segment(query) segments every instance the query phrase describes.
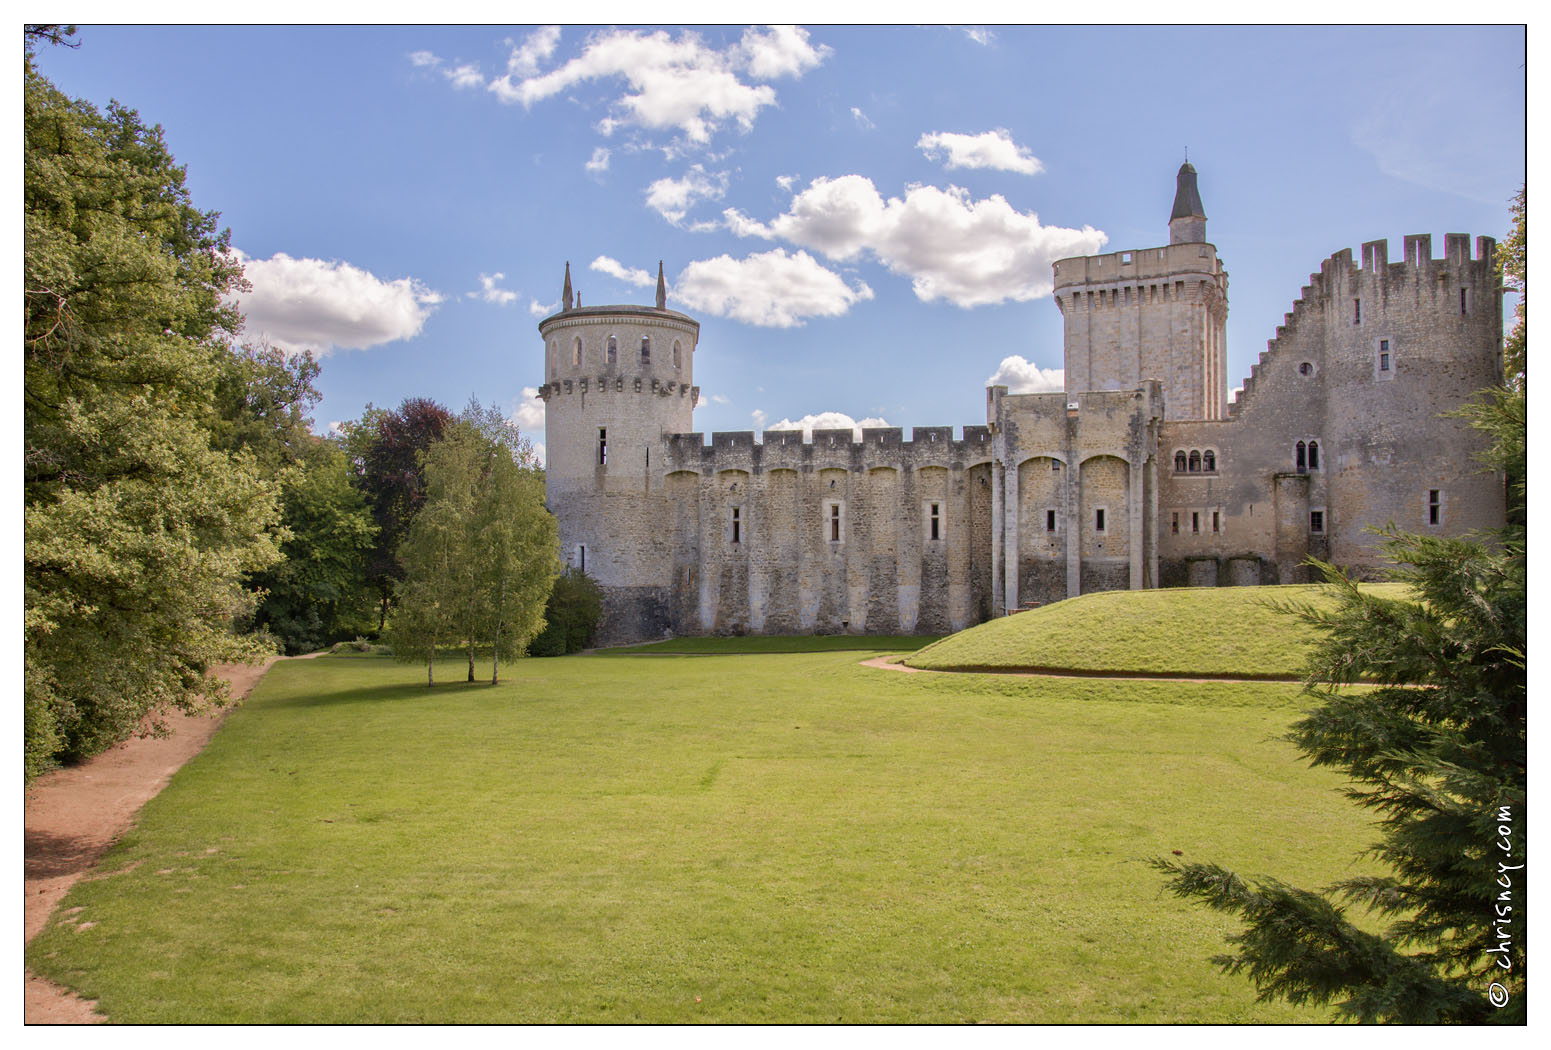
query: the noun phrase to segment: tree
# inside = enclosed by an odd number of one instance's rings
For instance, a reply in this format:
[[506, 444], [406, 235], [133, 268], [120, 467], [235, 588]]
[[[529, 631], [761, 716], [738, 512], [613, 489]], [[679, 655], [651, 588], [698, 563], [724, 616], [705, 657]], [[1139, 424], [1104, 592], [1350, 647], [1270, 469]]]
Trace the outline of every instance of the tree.
[[498, 683], [500, 657], [517, 657], [543, 625], [543, 608], [559, 566], [557, 526], [543, 505], [543, 478], [533, 466], [531, 449], [495, 410], [484, 410], [475, 402], [424, 455], [426, 499], [399, 551], [405, 571], [400, 613], [393, 622], [394, 652], [406, 660], [429, 659], [428, 647], [456, 638], [466, 648], [469, 682], [475, 681], [475, 654], [488, 650], [492, 656], [492, 684]]
[[370, 630], [373, 599], [366, 578], [366, 559], [377, 531], [362, 494], [353, 485], [345, 455], [336, 443], [312, 437], [303, 461], [285, 474], [283, 482], [283, 519], [290, 536], [281, 546], [285, 561], [254, 577], [252, 583], [264, 593], [254, 618], [254, 625], [272, 632], [292, 654], [315, 650], [331, 642]]
[[545, 627], [529, 646], [530, 656], [558, 656], [581, 651], [590, 643], [601, 616], [603, 590], [594, 579], [579, 568], [567, 567], [556, 581], [544, 611]]
[[430, 399], [408, 397], [396, 411], [368, 406], [360, 420], [344, 426], [342, 440], [358, 486], [366, 498], [379, 532], [368, 558], [367, 575], [379, 598], [379, 631], [385, 628], [396, 585], [405, 575], [397, 552], [425, 498], [422, 454], [439, 438], [453, 418], [448, 410]]
[[249, 452], [214, 449], [209, 429], [221, 349], [232, 341], [242, 319], [222, 298], [242, 285], [241, 271], [214, 213], [196, 210], [160, 132], [115, 102], [105, 113], [66, 98], [33, 68], [29, 53], [24, 79], [24, 627], [26, 770], [29, 778], [58, 760], [85, 757], [128, 735], [169, 707], [189, 710], [224, 697], [226, 685], [210, 673], [214, 664], [259, 656], [263, 642], [235, 638], [231, 620], [251, 609], [253, 598], [240, 581], [279, 559], [278, 493]]
[[[1464, 411], [1492, 440], [1486, 463], [1505, 472], [1509, 485], [1507, 526], [1494, 536], [1444, 540], [1385, 530], [1384, 548], [1412, 596], [1389, 600], [1363, 590], [1333, 567], [1321, 566], [1338, 604], [1331, 610], [1299, 609], [1322, 634], [1312, 660], [1308, 690], [1321, 704], [1295, 725], [1288, 737], [1314, 765], [1344, 769], [1354, 783], [1347, 795], [1378, 815], [1383, 838], [1371, 849], [1389, 873], [1348, 879], [1319, 894], [1268, 880], [1249, 882], [1216, 865], [1154, 861], [1177, 894], [1243, 918], [1247, 927], [1229, 938], [1237, 950], [1216, 960], [1228, 973], [1248, 973], [1265, 999], [1336, 1005], [1353, 1020], [1410, 1023], [1523, 1023], [1526, 1015], [1525, 871], [1527, 754], [1525, 511], [1525, 329], [1522, 308], [1508, 349], [1506, 383]], [[1515, 205], [1515, 226], [1500, 258], [1508, 282], [1524, 289], [1525, 202], [1522, 191]], [[1345, 914], [1349, 905], [1360, 905], [1389, 923], [1382, 936], [1359, 928]]]

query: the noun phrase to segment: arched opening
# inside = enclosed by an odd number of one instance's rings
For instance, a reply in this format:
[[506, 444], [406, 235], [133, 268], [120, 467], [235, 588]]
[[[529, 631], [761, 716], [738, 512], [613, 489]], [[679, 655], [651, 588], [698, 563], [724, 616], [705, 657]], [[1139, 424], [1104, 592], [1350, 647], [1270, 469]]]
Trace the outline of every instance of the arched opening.
[[679, 341], [675, 340], [672, 351], [672, 357], [673, 367], [676, 371], [681, 369], [681, 346]]
[[582, 361], [582, 341], [579, 335], [574, 341], [573, 352], [573, 366], [580, 366]]
[[1182, 473], [1187, 471], [1187, 459], [1185, 451], [1181, 450], [1176, 452], [1174, 463], [1175, 472]]
[[1308, 447], [1308, 465], [1310, 470], [1316, 470], [1320, 469], [1319, 448], [1317, 441], [1310, 441]]
[[1201, 456], [1199, 450], [1192, 450], [1189, 455], [1189, 472], [1196, 473], [1201, 471]]
[[1296, 443], [1295, 452], [1295, 468], [1298, 473], [1304, 473], [1308, 470], [1307, 457], [1307, 445], [1301, 440]]
[[650, 364], [650, 338], [644, 335], [641, 340], [640, 351], [640, 361], [643, 366]]
[[617, 365], [618, 344], [615, 336], [609, 335], [607, 340], [606, 359], [608, 365]]
[[1206, 472], [1216, 472], [1216, 459], [1214, 451], [1210, 450], [1206, 450], [1203, 454], [1203, 470]]

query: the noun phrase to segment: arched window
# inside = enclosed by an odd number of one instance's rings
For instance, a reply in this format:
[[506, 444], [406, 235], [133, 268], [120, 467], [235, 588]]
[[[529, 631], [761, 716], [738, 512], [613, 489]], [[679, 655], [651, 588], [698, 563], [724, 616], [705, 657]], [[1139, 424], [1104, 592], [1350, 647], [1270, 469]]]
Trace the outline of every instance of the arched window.
[[1216, 459], [1214, 451], [1208, 450], [1203, 453], [1203, 470], [1206, 472], [1216, 472]]
[[1186, 472], [1187, 468], [1187, 460], [1186, 453], [1182, 450], [1176, 452], [1174, 463], [1174, 468], [1176, 472]]
[[1297, 473], [1304, 473], [1307, 469], [1307, 445], [1301, 440], [1296, 443], [1295, 464]]
[[617, 364], [617, 355], [618, 351], [617, 340], [615, 336], [609, 335], [607, 341], [606, 360], [608, 365], [613, 365]]
[[575, 338], [573, 350], [573, 366], [580, 366], [582, 359], [582, 341], [579, 336]]
[[643, 366], [650, 364], [650, 338], [644, 335], [641, 340], [640, 353], [640, 361]]
[[1189, 472], [1195, 473], [1201, 471], [1201, 458], [1199, 450], [1192, 450], [1189, 455]]
[[675, 340], [672, 353], [673, 366], [676, 371], [681, 369], [681, 346], [679, 341]]
[[1319, 447], [1317, 441], [1310, 441], [1308, 447], [1308, 465], [1310, 470], [1316, 470], [1320, 469], [1319, 454]]

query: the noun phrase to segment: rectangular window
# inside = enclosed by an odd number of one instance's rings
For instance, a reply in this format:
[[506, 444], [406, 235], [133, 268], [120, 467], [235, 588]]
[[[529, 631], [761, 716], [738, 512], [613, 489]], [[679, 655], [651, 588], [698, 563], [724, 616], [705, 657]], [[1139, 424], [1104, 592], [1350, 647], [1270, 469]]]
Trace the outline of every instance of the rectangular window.
[[841, 538], [841, 506], [837, 503], [831, 503], [828, 507], [829, 514], [828, 529], [830, 542], [839, 542]]
[[1061, 464], [1060, 460], [1052, 459], [1052, 472], [1059, 472], [1061, 468]]
[[1467, 289], [1460, 289], [1460, 311], [1461, 315], [1465, 315], [1468, 313], [1467, 306]]
[[1428, 525], [1439, 525], [1441, 521], [1441, 490], [1429, 490], [1428, 501]]
[[941, 539], [941, 512], [939, 503], [934, 502], [930, 504], [929, 515], [930, 539], [935, 540]]
[[585, 544], [578, 546], [578, 554], [579, 568], [582, 572], [586, 572], [586, 558], [587, 550]]
[[1200, 513], [1193, 511], [1191, 514], [1191, 524], [1192, 534], [1200, 534]]
[[1053, 509], [1047, 509], [1046, 514], [1046, 529], [1047, 533], [1052, 533], [1056, 532], [1057, 524], [1057, 512]]
[[1379, 370], [1382, 372], [1387, 372], [1391, 370], [1391, 360], [1389, 339], [1381, 339], [1379, 342]]
[[1104, 508], [1097, 508], [1095, 512], [1095, 532], [1100, 533], [1105, 533], [1105, 521], [1106, 513]]
[[1323, 534], [1324, 530], [1324, 512], [1319, 510], [1310, 511], [1310, 532], [1316, 534]]
[[1360, 299], [1353, 299], [1354, 307], [1354, 324], [1360, 324], [1361, 320]]
[[598, 465], [606, 465], [607, 461], [607, 441], [606, 428], [599, 428], [598, 435]]
[[735, 506], [731, 508], [730, 537], [731, 543], [738, 545], [741, 541], [741, 508]]
[[1212, 533], [1220, 533], [1220, 512], [1215, 510], [1212, 513]]
[[1178, 535], [1180, 525], [1179, 512], [1173, 512], [1171, 522], [1171, 534]]

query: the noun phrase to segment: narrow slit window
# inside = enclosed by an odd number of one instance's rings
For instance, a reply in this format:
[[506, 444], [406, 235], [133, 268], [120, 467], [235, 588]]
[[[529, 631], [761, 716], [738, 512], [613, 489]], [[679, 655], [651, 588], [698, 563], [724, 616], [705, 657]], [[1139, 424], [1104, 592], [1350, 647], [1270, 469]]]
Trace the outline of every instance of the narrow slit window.
[[607, 340], [607, 364], [612, 365], [617, 364], [618, 346], [616, 336], [610, 335]]
[[598, 435], [598, 465], [607, 465], [607, 435], [606, 428], [599, 428]]
[[829, 538], [831, 542], [839, 542], [841, 538], [841, 510], [839, 504], [831, 504], [829, 510]]
[[578, 558], [580, 571], [586, 572], [586, 561], [587, 549], [585, 544], [578, 546]]
[[1320, 470], [1319, 447], [1317, 441], [1310, 441], [1308, 447], [1308, 463], [1310, 471]]
[[929, 519], [930, 539], [935, 541], [941, 539], [941, 508], [939, 503], [934, 502], [929, 505]]
[[1353, 316], [1354, 324], [1361, 324], [1361, 309], [1360, 298], [1354, 298], [1353, 302], [1354, 306], [1354, 311]]
[[1441, 523], [1441, 490], [1429, 490], [1428, 501], [1428, 524], [1436, 526]]
[[1097, 508], [1095, 512], [1095, 532], [1100, 533], [1105, 533], [1105, 524], [1106, 512], [1104, 508]]
[[1389, 372], [1391, 369], [1391, 357], [1389, 340], [1382, 338], [1379, 342], [1379, 372]]
[[1306, 443], [1302, 441], [1297, 441], [1295, 449], [1295, 468], [1298, 473], [1305, 473], [1307, 470], [1307, 448]]
[[573, 366], [580, 366], [582, 359], [582, 341], [580, 337], [576, 337], [574, 341], [573, 352]]
[[675, 341], [673, 346], [672, 358], [675, 371], [681, 370], [681, 345], [679, 341]]
[[640, 361], [643, 366], [650, 364], [651, 354], [650, 341], [649, 337], [643, 336], [641, 341], [640, 352]]
[[1214, 510], [1212, 513], [1212, 533], [1220, 533], [1221, 529], [1220, 515], [1220, 511]]
[[741, 541], [741, 508], [734, 505], [731, 509], [730, 532], [730, 539], [732, 544], [739, 544]]
[[1191, 528], [1192, 534], [1200, 534], [1200, 513], [1196, 511], [1191, 511]]
[[1180, 530], [1180, 523], [1179, 512], [1173, 512], [1171, 520], [1171, 534], [1178, 535]]
[[1046, 520], [1045, 524], [1047, 533], [1052, 533], [1056, 532], [1057, 526], [1057, 512], [1053, 509], [1047, 509], [1046, 514]]
[[1460, 314], [1465, 316], [1468, 312], [1467, 306], [1468, 302], [1467, 296], [1469, 290], [1461, 288], [1460, 293]]

